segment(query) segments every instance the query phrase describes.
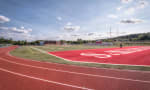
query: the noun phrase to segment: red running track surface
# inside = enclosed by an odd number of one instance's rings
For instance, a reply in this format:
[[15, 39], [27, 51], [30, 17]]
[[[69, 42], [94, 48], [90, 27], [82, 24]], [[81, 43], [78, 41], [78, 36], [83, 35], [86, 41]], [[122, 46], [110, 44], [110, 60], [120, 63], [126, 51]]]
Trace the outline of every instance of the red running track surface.
[[139, 46], [136, 46], [132, 47], [116, 48], [94, 49], [84, 50], [61, 51], [53, 52], [50, 52], [48, 53], [64, 59], [67, 60], [81, 62], [91, 62], [98, 63], [115, 64], [120, 64], [137, 65], [150, 65], [150, 47]]
[[130, 71], [125, 70], [105, 69], [92, 68], [75, 66], [59, 64], [50, 63], [40, 62], [24, 59], [19, 58], [12, 56], [9, 55], [8, 52], [18, 47], [16, 46], [11, 46], [13, 47], [1, 48], [0, 49], [0, 90], [86, 90], [90, 89], [95, 90], [149, 90], [150, 88], [150, 76], [149, 78], [150, 72]]

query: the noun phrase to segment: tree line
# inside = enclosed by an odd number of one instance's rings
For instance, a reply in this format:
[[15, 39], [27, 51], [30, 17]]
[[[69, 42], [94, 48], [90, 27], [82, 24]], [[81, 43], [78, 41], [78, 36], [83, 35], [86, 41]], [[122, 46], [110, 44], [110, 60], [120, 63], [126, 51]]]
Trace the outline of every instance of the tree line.
[[[105, 39], [101, 39], [101, 41], [106, 42], [113, 42], [117, 40], [126, 41], [132, 41], [130, 42], [139, 41], [150, 41], [150, 32], [148, 33], [146, 33], [134, 34], [122, 36], [117, 37], [113, 38]], [[11, 39], [5, 39], [7, 38], [0, 37], [0, 44], [6, 44], [21, 45], [39, 45], [41, 40], [38, 40], [29, 42], [25, 40], [20, 40], [16, 41], [10, 38]], [[60, 42], [64, 44], [64, 43], [69, 44], [83, 44], [90, 43], [94, 43], [97, 41], [95, 40], [87, 40], [77, 39], [76, 41], [72, 41], [60, 40]]]
[[134, 34], [122, 36], [120, 36], [112, 39], [124, 40], [129, 41], [150, 41], [150, 32], [146, 33]]
[[37, 45], [41, 42], [37, 40], [37, 41], [28, 42], [27, 40], [20, 40], [16, 41], [10, 38], [11, 39], [5, 39], [7, 38], [0, 37], [0, 44], [6, 44], [19, 45]]

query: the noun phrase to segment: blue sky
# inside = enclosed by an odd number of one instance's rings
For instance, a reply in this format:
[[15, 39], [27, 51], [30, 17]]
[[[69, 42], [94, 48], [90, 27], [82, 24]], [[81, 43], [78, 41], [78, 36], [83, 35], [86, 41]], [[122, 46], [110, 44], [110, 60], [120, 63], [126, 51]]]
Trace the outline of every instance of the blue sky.
[[106, 38], [110, 37], [109, 32], [110, 26], [112, 32], [111, 36], [113, 37], [115, 36], [128, 34], [137, 33], [149, 32], [150, 30], [150, 10], [149, 12], [150, 6], [149, 7], [150, 0], [0, 0], [0, 37], [12, 38], [15, 40], [29, 40], [27, 41], [36, 40], [62, 40], [60, 39], [69, 40], [76, 40], [77, 38], [88, 39], [95, 39]]

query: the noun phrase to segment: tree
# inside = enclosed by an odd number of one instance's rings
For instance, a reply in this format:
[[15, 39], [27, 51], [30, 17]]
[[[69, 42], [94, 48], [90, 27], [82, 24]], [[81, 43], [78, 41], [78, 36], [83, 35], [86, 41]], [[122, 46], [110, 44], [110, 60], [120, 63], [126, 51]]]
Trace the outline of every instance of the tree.
[[83, 44], [83, 40], [81, 39], [77, 39], [77, 43], [79, 44]]

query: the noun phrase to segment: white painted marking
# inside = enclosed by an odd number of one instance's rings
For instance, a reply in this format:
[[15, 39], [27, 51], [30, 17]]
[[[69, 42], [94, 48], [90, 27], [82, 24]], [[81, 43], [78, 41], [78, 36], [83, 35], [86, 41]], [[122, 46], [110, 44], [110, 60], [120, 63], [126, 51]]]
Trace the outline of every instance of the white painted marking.
[[82, 53], [79, 55], [84, 56], [91, 56], [99, 58], [110, 58], [111, 56], [112, 55], [105, 54], [101, 54], [89, 53]]
[[31, 47], [31, 48], [41, 52], [47, 54], [49, 54], [45, 51], [34, 47]]
[[53, 71], [62, 72], [74, 74], [81, 75], [89, 76], [96, 77], [104, 78], [115, 79], [129, 81], [137, 82], [146, 83], [150, 83], [150, 81], [137, 80], [124, 78], [120, 78], [107, 76], [99, 75], [88, 74], [75, 72], [66, 71], [62, 70], [52, 69], [41, 67], [34, 66], [25, 64], [18, 63], [7, 60], [3, 58], [0, 58], [1, 60], [11, 63], [24, 66], [36, 68], [50, 70], [48, 71]]
[[96, 54], [94, 53], [82, 53], [79, 55], [86, 56], [91, 56], [99, 58], [109, 58], [113, 56], [111, 55], [118, 55], [125, 54], [129, 54], [142, 51], [150, 49], [150, 48], [146, 47], [140, 47], [136, 48], [131, 48], [127, 49], [129, 48], [125, 49], [119, 49], [115, 50], [103, 51], [107, 53], [106, 54], [100, 53]]
[[76, 88], [80, 89], [89, 90], [94, 90], [92, 89], [87, 88], [74, 85], [66, 84], [62, 83], [49, 80], [44, 79], [31, 76], [30, 76], [23, 74], [14, 72], [1, 68], [0, 69], [1, 71], [13, 74], [19, 76], [33, 79], [38, 80], [45, 82], [51, 83], [59, 85], [63, 85], [64, 86]]
[[117, 55], [124, 54], [129, 54], [137, 52], [140, 52], [145, 50], [149, 50], [150, 48], [150, 47], [136, 47], [138, 48], [133, 48], [121, 49], [113, 50], [103, 51], [106, 52], [109, 54], [115, 55], [119, 54]]

